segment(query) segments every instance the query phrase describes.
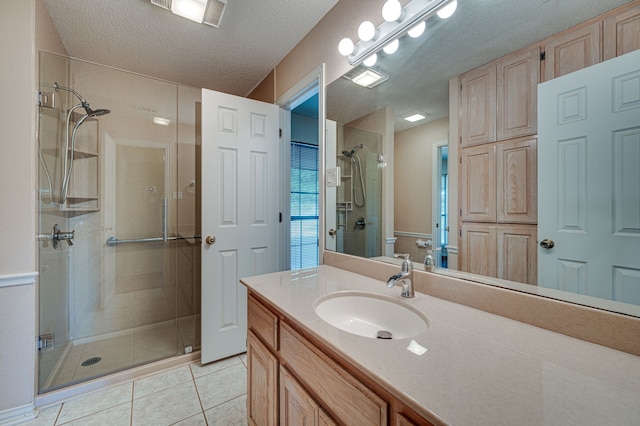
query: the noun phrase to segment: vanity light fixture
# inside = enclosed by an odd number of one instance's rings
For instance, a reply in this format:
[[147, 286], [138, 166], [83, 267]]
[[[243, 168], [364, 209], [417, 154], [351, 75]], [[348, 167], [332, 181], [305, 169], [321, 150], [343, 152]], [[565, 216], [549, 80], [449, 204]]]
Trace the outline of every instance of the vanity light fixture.
[[375, 53], [367, 57], [363, 62], [363, 64], [368, 67], [372, 67], [377, 61], [377, 54]]
[[399, 40], [395, 39], [383, 47], [383, 51], [388, 55], [390, 55], [396, 52], [399, 46]]
[[452, 1], [437, 11], [437, 15], [442, 19], [446, 19], [453, 15], [453, 14], [457, 8], [457, 0], [452, 0]]
[[191, 20], [195, 22], [201, 23], [216, 27], [219, 27], [226, 6], [227, 0], [150, 0], [152, 4], [156, 5], [163, 8], [171, 11], [175, 14]]
[[427, 22], [423, 21], [419, 23], [418, 23], [407, 32], [408, 35], [413, 38], [417, 38], [421, 36], [424, 32], [426, 28], [426, 23]]
[[[369, 21], [362, 22], [358, 30], [360, 40], [355, 44], [349, 39], [342, 39], [339, 44], [339, 51], [344, 56], [348, 56], [350, 65], [358, 65], [375, 53], [381, 50], [389, 44], [396, 41], [410, 31], [413, 37], [419, 37], [424, 30], [428, 18], [443, 9], [441, 14], [448, 17], [454, 12], [457, 6], [457, 0], [411, 0], [402, 8], [399, 0], [387, 0], [383, 6], [383, 13], [384, 22], [376, 27]], [[398, 6], [400, 6], [400, 10], [398, 14]], [[413, 30], [415, 26], [419, 27]], [[421, 27], [422, 31], [418, 31]]]

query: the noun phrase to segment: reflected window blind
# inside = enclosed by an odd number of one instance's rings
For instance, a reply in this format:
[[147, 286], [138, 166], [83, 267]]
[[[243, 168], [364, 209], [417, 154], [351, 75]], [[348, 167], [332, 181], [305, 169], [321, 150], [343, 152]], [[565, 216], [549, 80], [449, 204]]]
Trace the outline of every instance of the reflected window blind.
[[291, 233], [291, 269], [295, 269], [318, 266], [319, 201], [318, 160], [318, 146], [292, 142], [291, 147]]

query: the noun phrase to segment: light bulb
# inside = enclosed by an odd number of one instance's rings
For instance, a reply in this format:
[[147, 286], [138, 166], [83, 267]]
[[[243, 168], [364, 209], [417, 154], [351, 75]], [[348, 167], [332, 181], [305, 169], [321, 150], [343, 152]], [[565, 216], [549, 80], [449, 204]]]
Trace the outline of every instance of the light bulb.
[[427, 22], [423, 21], [418, 24], [417, 24], [408, 31], [408, 35], [413, 38], [415, 38], [420, 37], [424, 32], [426, 27], [426, 23]]
[[348, 56], [355, 52], [355, 46], [353, 42], [350, 38], [344, 38], [339, 42], [338, 49], [340, 53], [340, 54], [344, 56]]
[[358, 31], [358, 35], [361, 40], [366, 42], [371, 40], [375, 37], [376, 33], [376, 29], [373, 23], [369, 21], [365, 21], [360, 24]]
[[442, 19], [446, 19], [453, 15], [457, 8], [457, 0], [453, 0], [437, 11], [437, 15]]
[[387, 0], [383, 6], [382, 10], [382, 14], [383, 18], [386, 22], [391, 22], [398, 21], [402, 14], [402, 6], [398, 0]]
[[377, 54], [375, 53], [371, 55], [364, 60], [363, 63], [365, 66], [369, 67], [374, 66], [377, 61]]
[[384, 52], [389, 55], [390, 55], [396, 52], [399, 46], [399, 40], [395, 39], [383, 47]]

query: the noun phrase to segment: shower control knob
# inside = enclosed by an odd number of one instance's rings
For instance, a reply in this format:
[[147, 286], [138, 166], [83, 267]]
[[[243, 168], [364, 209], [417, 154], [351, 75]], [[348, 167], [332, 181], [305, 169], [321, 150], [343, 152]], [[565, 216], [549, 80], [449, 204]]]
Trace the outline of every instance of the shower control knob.
[[206, 237], [205, 241], [208, 245], [212, 245], [215, 244], [216, 240], [216, 237], [210, 235]]
[[545, 249], [550, 249], [554, 247], [554, 241], [550, 239], [545, 239], [540, 242], [540, 247], [544, 248]]

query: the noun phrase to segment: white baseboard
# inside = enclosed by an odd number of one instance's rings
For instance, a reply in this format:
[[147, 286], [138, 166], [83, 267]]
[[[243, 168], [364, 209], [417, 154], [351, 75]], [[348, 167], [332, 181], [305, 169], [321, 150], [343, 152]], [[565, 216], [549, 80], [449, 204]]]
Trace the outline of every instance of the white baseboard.
[[32, 420], [36, 418], [36, 410], [35, 406], [32, 402], [31, 404], [5, 410], [0, 412], [0, 425], [15, 425]]

